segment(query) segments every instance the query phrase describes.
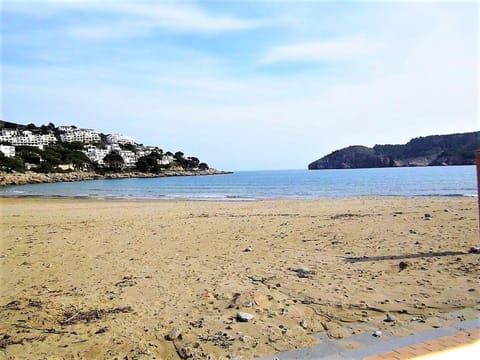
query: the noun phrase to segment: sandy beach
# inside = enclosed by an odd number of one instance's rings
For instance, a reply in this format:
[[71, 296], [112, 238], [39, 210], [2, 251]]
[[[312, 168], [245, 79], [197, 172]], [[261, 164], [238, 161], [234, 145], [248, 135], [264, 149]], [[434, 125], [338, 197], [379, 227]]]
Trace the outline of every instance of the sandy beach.
[[[325, 332], [329, 337], [339, 339], [354, 333], [377, 329], [402, 335], [402, 324], [414, 325], [419, 331], [455, 321], [449, 314], [460, 309], [465, 319], [479, 316], [479, 255], [467, 253], [471, 246], [479, 246], [476, 197], [358, 197], [338, 199], [245, 201], [241, 202], [147, 201], [36, 198], [1, 198], [0, 289], [0, 358], [15, 359], [94, 359], [177, 359], [181, 358], [246, 359], [305, 346], [313, 342], [312, 333]], [[253, 316], [249, 321], [239, 321], [239, 311]]]

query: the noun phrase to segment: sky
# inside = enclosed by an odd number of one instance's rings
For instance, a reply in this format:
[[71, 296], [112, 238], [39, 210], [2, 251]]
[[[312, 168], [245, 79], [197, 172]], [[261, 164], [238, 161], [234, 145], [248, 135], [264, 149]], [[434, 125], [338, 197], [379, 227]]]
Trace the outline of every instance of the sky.
[[303, 169], [311, 162], [333, 151], [350, 145], [401, 144], [415, 137], [479, 130], [478, 18], [480, 5], [476, 2], [304, 1], [139, 1], [69, 1], [1, 0], [1, 60], [0, 119], [20, 123], [71, 125], [94, 129], [100, 132], [130, 135], [139, 143], [158, 146], [167, 151], [182, 151], [222, 170]]

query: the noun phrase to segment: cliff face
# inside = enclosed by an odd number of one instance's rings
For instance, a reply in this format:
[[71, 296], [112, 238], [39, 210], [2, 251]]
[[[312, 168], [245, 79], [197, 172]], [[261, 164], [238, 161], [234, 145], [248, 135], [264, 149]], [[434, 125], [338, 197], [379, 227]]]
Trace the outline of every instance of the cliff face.
[[480, 132], [473, 132], [471, 133], [445, 135], [438, 135], [416, 138], [403, 145], [376, 145], [372, 148], [361, 146], [351, 146], [335, 151], [328, 155], [309, 164], [308, 168], [312, 170], [319, 169], [339, 169], [362, 168], [417, 166], [456, 165], [470, 165], [475, 163], [475, 150], [480, 148]]
[[386, 167], [391, 166], [390, 158], [376, 154], [374, 149], [363, 146], [351, 146], [346, 148], [336, 151], [310, 164], [308, 169], [340, 169], [359, 168], [382, 167]]

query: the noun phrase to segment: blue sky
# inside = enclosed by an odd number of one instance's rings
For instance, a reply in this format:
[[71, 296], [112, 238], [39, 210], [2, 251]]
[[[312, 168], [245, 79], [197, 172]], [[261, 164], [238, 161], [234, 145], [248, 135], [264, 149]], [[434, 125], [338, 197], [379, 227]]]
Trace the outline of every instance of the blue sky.
[[336, 149], [353, 144], [404, 143], [412, 137], [478, 130], [478, 4], [474, 2], [378, 2], [272, 1], [18, 1], [3, 0], [1, 13], [2, 71], [0, 117], [8, 121], [40, 124], [52, 122], [58, 125], [74, 124], [107, 133], [111, 132], [132, 135], [139, 143], [157, 145], [169, 151], [181, 150], [220, 169], [233, 170], [305, 168], [308, 163]]

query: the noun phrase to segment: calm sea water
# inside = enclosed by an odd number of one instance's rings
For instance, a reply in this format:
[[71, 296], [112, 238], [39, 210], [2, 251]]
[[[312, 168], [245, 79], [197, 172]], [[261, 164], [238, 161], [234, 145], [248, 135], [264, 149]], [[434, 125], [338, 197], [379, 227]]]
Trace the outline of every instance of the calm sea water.
[[311, 198], [374, 195], [476, 196], [476, 175], [475, 166], [452, 166], [450, 167], [432, 167], [332, 170], [316, 170], [242, 171], [226, 175], [185, 177], [133, 179], [98, 180], [77, 182], [11, 186], [0, 189], [0, 196], [17, 195], [62, 196], [75, 197], [79, 196], [105, 198], [172, 199], [178, 198], [208, 200], [237, 200], [280, 198]]

